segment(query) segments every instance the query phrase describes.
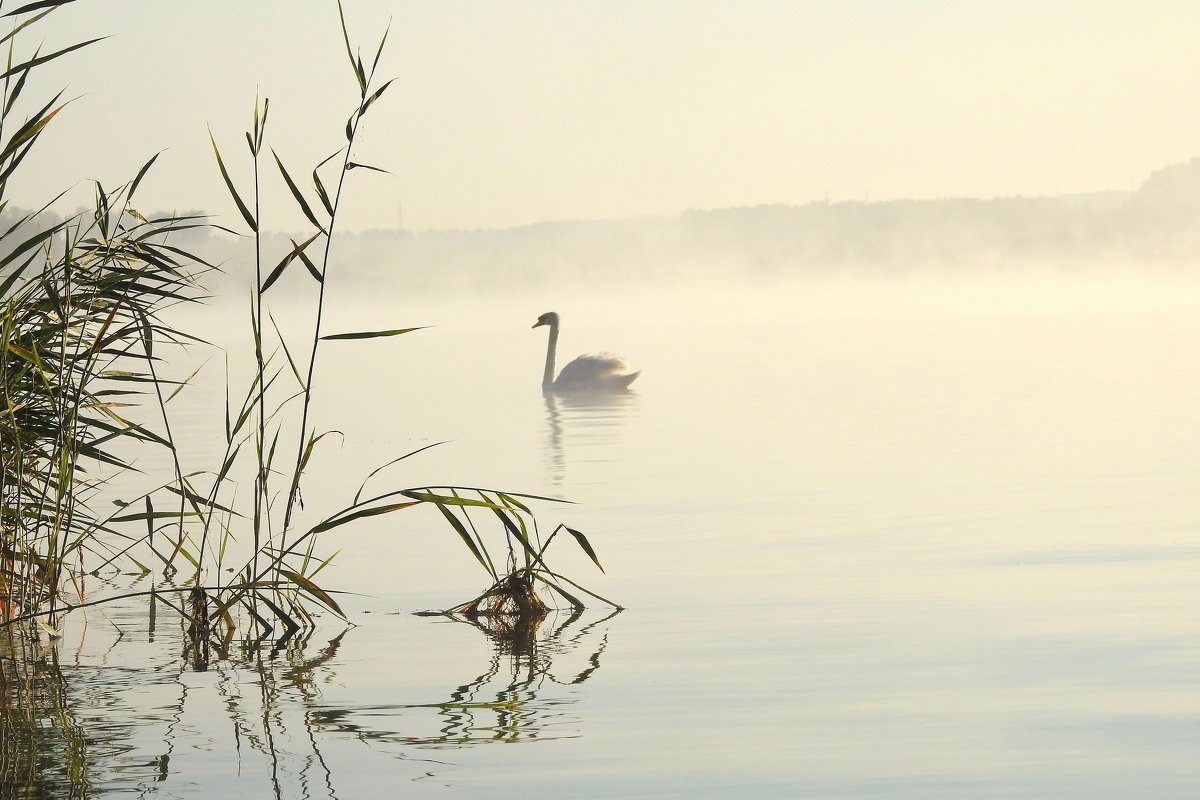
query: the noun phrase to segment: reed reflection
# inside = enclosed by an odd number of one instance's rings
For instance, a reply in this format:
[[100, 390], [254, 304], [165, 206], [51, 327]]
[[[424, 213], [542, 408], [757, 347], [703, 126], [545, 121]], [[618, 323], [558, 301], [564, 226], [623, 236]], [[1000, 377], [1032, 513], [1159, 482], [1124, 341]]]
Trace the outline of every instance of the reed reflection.
[[572, 462], [606, 462], [616, 460], [614, 448], [623, 429], [638, 409], [639, 396], [631, 391], [616, 392], [577, 392], [566, 394], [543, 394], [547, 426], [546, 458], [551, 484], [559, 488], [565, 483], [568, 464]]
[[[556, 612], [521, 620], [439, 615], [443, 624], [470, 625], [485, 635], [490, 645], [485, 662], [463, 668], [466, 678], [433, 699], [372, 706], [351, 705], [340, 699], [340, 671], [361, 654], [347, 654], [347, 628], [331, 638], [310, 633], [271, 640], [244, 637], [212, 644], [209, 658], [196, 660], [196, 644], [185, 622], [153, 626], [145, 611], [111, 621], [120, 626], [110, 642], [107, 631], [81, 632], [79, 646], [68, 649], [63, 639], [38, 638], [37, 630], [0, 630], [0, 796], [82, 798], [129, 792], [151, 793], [204, 784], [218, 797], [223, 791], [281, 797], [338, 799], [338, 782], [354, 783], [359, 756], [338, 762], [325, 757], [334, 740], [356, 740], [412, 765], [411, 779], [437, 774], [446, 762], [427, 752], [495, 742], [521, 742], [582, 736], [582, 720], [569, 709], [581, 698], [579, 687], [599, 670], [608, 644], [609, 623], [616, 614], [581, 610], [559, 617]], [[174, 653], [163, 653], [164, 639], [179, 644]], [[136, 624], [146, 637], [129, 636]], [[226, 765], [214, 774], [213, 763]]]
[[87, 734], [73, 711], [63, 674], [58, 662], [57, 647], [50, 643], [40, 643], [35, 626], [30, 625], [0, 628], [0, 785], [4, 797], [46, 797], [79, 798], [88, 796], [90, 788]]
[[[430, 702], [341, 709], [327, 708], [318, 713], [313, 721], [321, 727], [347, 733], [366, 741], [422, 748], [449, 748], [500, 742], [509, 743], [579, 737], [581, 720], [566, 711], [579, 697], [571, 688], [588, 681], [599, 668], [608, 643], [608, 624], [620, 611], [614, 611], [588, 621], [589, 612], [579, 609], [560, 621], [548, 616], [502, 621], [480, 615], [472, 618], [449, 614], [439, 615], [451, 623], [471, 625], [487, 636], [493, 648], [483, 669], [449, 691], [446, 699]], [[391, 720], [386, 724], [365, 723], [371, 717]]]
[[[147, 621], [147, 639], [174, 637], [183, 647], [182, 657], [150, 657], [131, 636], [125, 619], [113, 622], [117, 637], [105, 647], [105, 636], [81, 631], [78, 645], [63, 664], [64, 639], [39, 636], [35, 626], [0, 628], [0, 797], [86, 798], [121, 792], [171, 791], [172, 785], [219, 782], [229, 776], [208, 773], [204, 764], [213, 753], [227, 753], [241, 787], [254, 786], [265, 796], [337, 799], [332, 774], [321, 751], [310, 709], [321, 698], [317, 687], [332, 677], [332, 665], [345, 631], [318, 647], [302, 636], [283, 642], [246, 639], [225, 642], [221, 659], [195, 661], [195, 645], [182, 623], [156, 631], [152, 614]], [[214, 681], [201, 676], [212, 672]]]
[[[246, 743], [265, 765], [273, 796], [321, 797], [337, 800], [334, 776], [319, 744], [313, 713], [321, 699], [320, 686], [333, 679], [337, 654], [347, 630], [342, 631], [322, 645], [312, 643], [314, 631], [310, 629], [306, 634], [285, 637], [272, 642], [263, 639], [242, 641], [238, 660], [216, 662], [214, 667], [220, 675], [217, 691], [233, 724], [237, 741]], [[255, 676], [250, 693], [243, 693], [245, 682], [242, 676], [247, 669]]]

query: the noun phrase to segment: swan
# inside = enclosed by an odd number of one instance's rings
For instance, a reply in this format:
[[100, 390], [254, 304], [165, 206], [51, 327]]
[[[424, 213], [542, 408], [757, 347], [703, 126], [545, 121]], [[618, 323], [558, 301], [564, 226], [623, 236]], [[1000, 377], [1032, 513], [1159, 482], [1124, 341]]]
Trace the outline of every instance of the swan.
[[560, 318], [556, 312], [549, 312], [541, 315], [532, 327], [549, 326], [549, 336], [542, 388], [544, 393], [577, 392], [606, 392], [625, 391], [641, 372], [630, 372], [628, 363], [622, 358], [607, 353], [580, 356], [564, 366], [556, 380], [554, 376], [557, 342], [559, 334]]

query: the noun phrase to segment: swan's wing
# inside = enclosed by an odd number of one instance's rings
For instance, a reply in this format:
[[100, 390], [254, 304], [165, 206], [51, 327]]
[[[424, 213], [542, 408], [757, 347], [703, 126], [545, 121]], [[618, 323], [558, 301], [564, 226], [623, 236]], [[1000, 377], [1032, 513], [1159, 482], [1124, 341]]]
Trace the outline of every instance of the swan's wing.
[[627, 386], [638, 373], [631, 373], [628, 363], [621, 357], [606, 353], [580, 356], [564, 366], [555, 382], [555, 387], [566, 388], [574, 387], [587, 388], [600, 388], [606, 386]]

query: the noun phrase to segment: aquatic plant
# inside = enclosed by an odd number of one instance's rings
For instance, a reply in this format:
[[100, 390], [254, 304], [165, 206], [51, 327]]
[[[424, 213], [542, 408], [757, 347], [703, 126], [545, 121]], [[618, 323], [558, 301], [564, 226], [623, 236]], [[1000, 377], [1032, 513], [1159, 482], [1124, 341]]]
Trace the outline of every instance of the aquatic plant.
[[[172, 235], [202, 223], [193, 217], [170, 215], [147, 219], [132, 206], [138, 187], [155, 161], [152, 157], [131, 182], [111, 192], [96, 183], [93, 209], [56, 222], [39, 210], [5, 222], [0, 232], [0, 414], [0, 621], [44, 613], [52, 630], [59, 610], [83, 595], [84, 556], [121, 554], [126, 537], [116, 524], [140, 519], [124, 508], [102, 517], [90, 503], [107, 480], [101, 467], [124, 468], [119, 452], [124, 443], [149, 443], [173, 448], [169, 438], [126, 418], [124, 409], [141, 389], [152, 388], [163, 406], [178, 386], [157, 371], [164, 348], [191, 338], [163, 324], [159, 315], [167, 306], [196, 298], [195, 275], [205, 268], [204, 262], [170, 243]], [[7, 185], [48, 126], [65, 107], [59, 93], [22, 121], [16, 118], [18, 103], [32, 70], [97, 41], [92, 39], [51, 53], [16, 58], [15, 35], [54, 11], [62, 2], [40, 2], [27, 5], [5, 16], [38, 10], [0, 40], [8, 49], [0, 114], [0, 212], [8, 208]], [[180, 508], [178, 538], [151, 540], [149, 548], [169, 565], [183, 553], [182, 522], [187, 512]], [[172, 489], [182, 496], [185, 490], [177, 462]]]
[[[401, 454], [367, 476], [350, 503], [310, 524], [298, 523], [304, 475], [325, 436], [312, 417], [316, 367], [324, 342], [392, 337], [418, 330], [417, 326], [329, 334], [324, 331], [332, 247], [350, 173], [384, 173], [382, 168], [353, 160], [358, 124], [393, 83], [375, 78], [388, 33], [367, 61], [353, 45], [339, 1], [341, 33], [358, 90], [345, 123], [344, 142], [307, 172], [312, 184], [302, 187], [268, 140], [269, 100], [256, 101], [246, 139], [253, 189], [240, 188], [237, 169], [210, 132], [215, 161], [244, 230], [231, 232], [252, 243], [254, 271], [250, 327], [254, 350], [253, 376], [240, 404], [225, 403], [224, 454], [214, 471], [185, 473], [171, 431], [168, 403], [193, 376], [178, 382], [161, 373], [164, 347], [197, 341], [160, 321], [164, 309], [199, 297], [198, 278], [212, 267], [171, 241], [172, 234], [212, 223], [190, 216], [144, 217], [131, 202], [154, 162], [152, 158], [129, 184], [111, 192], [96, 186], [94, 209], [60, 222], [46, 223], [44, 209], [24, 216], [0, 234], [0, 298], [5, 312], [0, 329], [3, 465], [0, 481], [0, 624], [36, 619], [54, 636], [60, 612], [143, 594], [173, 609], [187, 622], [194, 659], [205, 664], [210, 643], [227, 647], [243, 610], [263, 636], [282, 625], [284, 639], [314, 624], [312, 603], [344, 617], [334, 593], [315, 580], [333, 557], [317, 554], [320, 535], [357, 520], [419, 507], [435, 509], [489, 575], [491, 588], [457, 609], [468, 616], [515, 617], [544, 613], [543, 590], [581, 608], [580, 593], [608, 602], [548, 568], [544, 557], [550, 543], [565, 530], [599, 567], [595, 552], [583, 533], [560, 526], [543, 541], [528, 501], [550, 499], [496, 490], [446, 486], [399, 489], [366, 496], [366, 484], [381, 471], [420, 452]], [[26, 16], [1, 43], [10, 44], [0, 131], [0, 211], [7, 180], [63, 106], [55, 98], [15, 128], [9, 117], [32, 69], [93, 42], [13, 62], [15, 35], [71, 0], [39, 0], [8, 14]], [[101, 516], [92, 503], [126, 462], [120, 455], [125, 444], [163, 446], [171, 455], [174, 475], [149, 493], [117, 501], [117, 511]], [[266, 258], [261, 187], [265, 172], [276, 172], [312, 229], [277, 258]], [[315, 291], [312, 327], [301, 342], [284, 335], [270, 313], [268, 293], [288, 270], [302, 267]], [[93, 599], [85, 591], [85, 579], [123, 562], [164, 577], [150, 589]], [[152, 398], [157, 424], [132, 420], [124, 409], [144, 397]], [[234, 492], [242, 475], [253, 473], [250, 508], [243, 509]], [[251, 538], [248, 558], [236, 561], [236, 538], [247, 527]]]

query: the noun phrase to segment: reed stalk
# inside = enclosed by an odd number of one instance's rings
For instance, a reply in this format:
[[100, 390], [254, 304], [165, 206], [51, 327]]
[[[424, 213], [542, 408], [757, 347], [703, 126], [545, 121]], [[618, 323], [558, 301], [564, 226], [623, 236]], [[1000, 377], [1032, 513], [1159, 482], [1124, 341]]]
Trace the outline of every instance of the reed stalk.
[[[341, 31], [358, 92], [349, 105], [344, 144], [310, 170], [311, 185], [300, 186], [268, 139], [269, 100], [255, 101], [250, 129], [246, 133], [252, 189], [248, 196], [238, 190], [237, 162], [228, 161], [210, 131], [215, 162], [252, 244], [253, 277], [250, 324], [254, 348], [253, 376], [240, 404], [225, 403], [225, 454], [212, 472], [185, 472], [166, 405], [186, 383], [164, 375], [164, 349], [199, 341], [161, 321], [164, 310], [199, 297], [198, 277], [210, 268], [204, 259], [171, 243], [174, 235], [194, 227], [217, 227], [194, 216], [144, 217], [134, 206], [136, 190], [156, 162], [152, 157], [131, 182], [110, 192], [97, 183], [92, 210], [61, 221], [47, 220], [44, 209], [27, 214], [0, 231], [0, 440], [3, 444], [0, 505], [0, 626], [36, 619], [53, 633], [63, 612], [146, 594], [186, 618], [196, 659], [207, 660], [210, 640], [228, 643], [243, 611], [263, 636], [281, 624], [284, 639], [313, 626], [315, 607], [344, 616], [333, 591], [320, 587], [315, 578], [333, 559], [317, 555], [321, 536], [364, 518], [420, 508], [433, 510], [488, 574], [490, 587], [456, 609], [467, 616], [516, 617], [545, 613], [541, 591], [581, 609], [581, 595], [615, 606], [548, 567], [545, 553], [559, 534], [566, 532], [599, 568], [599, 560], [584, 534], [560, 525], [543, 541], [528, 503], [550, 498], [474, 487], [430, 486], [367, 494], [366, 485], [381, 471], [422, 451], [407, 452], [370, 473], [347, 506], [299, 525], [302, 479], [323, 437], [312, 414], [318, 359], [325, 341], [386, 338], [417, 331], [417, 326], [329, 334], [325, 330], [333, 247], [349, 175], [387, 171], [353, 160], [359, 123], [394, 82], [376, 77], [387, 38], [386, 30], [368, 62], [353, 45], [339, 1]], [[32, 69], [89, 45], [88, 41], [47, 55], [14, 56], [16, 35], [71, 0], [38, 1], [12, 12], [23, 20], [0, 43], [10, 45], [0, 113], [0, 212], [6, 207], [6, 182], [64, 106], [56, 96], [22, 121], [13, 110]], [[265, 254], [262, 160], [268, 148], [282, 182], [313, 229], [274, 260]], [[163, 484], [136, 497], [117, 501], [118, 511], [104, 515], [96, 502], [116, 472], [128, 467], [123, 453], [133, 446], [164, 446], [171, 453], [172, 475]], [[316, 285], [305, 361], [273, 322], [268, 292], [297, 263]], [[86, 597], [83, 578], [122, 562], [161, 576], [147, 592]], [[145, 395], [153, 398], [159, 432], [124, 410]], [[238, 512], [237, 481], [252, 470], [253, 491], [248, 514]], [[234, 562], [230, 542], [245, 524], [252, 536], [249, 556]], [[296, 454], [287, 470], [274, 465], [280, 446]], [[181, 582], [169, 580], [183, 564], [193, 571]], [[241, 564], [230, 581], [221, 577], [229, 563]]]

